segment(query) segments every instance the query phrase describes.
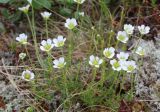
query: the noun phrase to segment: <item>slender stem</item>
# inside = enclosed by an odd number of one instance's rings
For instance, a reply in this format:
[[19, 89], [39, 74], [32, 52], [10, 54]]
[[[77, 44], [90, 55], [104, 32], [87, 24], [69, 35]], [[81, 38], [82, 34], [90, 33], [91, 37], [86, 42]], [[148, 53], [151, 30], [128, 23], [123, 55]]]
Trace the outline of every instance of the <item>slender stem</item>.
[[48, 40], [48, 22], [46, 18], [45, 22], [46, 32], [46, 36]]
[[116, 83], [118, 76], [116, 75], [118, 75], [115, 71], [111, 71], [113, 72], [111, 73], [113, 76], [114, 77], [112, 82], [113, 82], [109, 89], [109, 92], [112, 88], [112, 86], [113, 88], [115, 83]]
[[27, 46], [25, 44], [25, 49], [27, 54], [29, 58], [30, 64], [33, 65], [31, 60], [30, 55], [28, 51]]
[[78, 65], [78, 71], [76, 75], [76, 79], [74, 80], [78, 81], [79, 73], [80, 75], [81, 65], [82, 64], [81, 61]]
[[48, 61], [48, 65], [49, 67], [48, 68], [50, 74], [53, 70], [52, 64], [52, 60], [51, 53], [49, 52], [47, 52], [48, 56], [47, 61]]
[[[23, 58], [22, 62], [24, 66], [26, 65], [24, 61], [24, 60]], [[26, 68], [25, 67], [25, 69], [26, 69]]]
[[63, 47], [60, 48], [61, 50], [62, 57], [64, 57]]
[[77, 4], [77, 11], [79, 14], [79, 4]]
[[125, 44], [122, 45], [122, 50], [125, 51], [127, 50], [127, 45]]
[[133, 98], [133, 90], [134, 86], [133, 88], [134, 84], [134, 76], [132, 72], [131, 77], [131, 98]]
[[100, 85], [103, 86], [103, 84], [106, 78], [105, 75], [106, 71], [105, 73], [105, 69], [107, 65], [104, 63], [102, 66], [102, 72], [101, 76]]
[[123, 88], [125, 77], [122, 72], [122, 74], [121, 73], [120, 71], [120, 75], [122, 75], [122, 81], [120, 84], [120, 86], [119, 95], [120, 95]]
[[34, 35], [32, 25], [31, 21], [29, 17], [28, 13], [26, 14], [29, 24], [32, 34], [32, 37]]
[[70, 40], [69, 47], [69, 51], [68, 56], [69, 64], [67, 65], [71, 65], [72, 61], [72, 56], [74, 47], [73, 43], [74, 45], [73, 40], [72, 30], [71, 32], [70, 30], [68, 35], [70, 39], [69, 42]]
[[63, 79], [65, 90], [67, 96], [68, 98], [68, 93], [67, 80], [66, 73], [66, 69], [64, 69], [63, 72]]
[[117, 49], [119, 44], [119, 40], [117, 40], [116, 44], [115, 49]]
[[111, 39], [112, 35], [110, 34], [109, 38], [108, 47], [112, 46], [111, 45]]
[[32, 21], [33, 33], [34, 37], [36, 38], [36, 36], [35, 26], [34, 15], [34, 9], [32, 5]]
[[26, 13], [26, 14], [29, 24], [32, 34], [34, 43], [34, 45], [36, 52], [36, 56], [41, 66], [44, 67], [42, 62], [42, 58], [41, 60], [38, 49], [38, 44], [36, 38], [36, 33], [35, 28], [34, 24], [35, 26], [34, 19], [34, 11], [33, 10], [35, 9], [32, 8], [32, 23], [29, 17], [28, 13]]
[[97, 70], [98, 69], [94, 68], [93, 69], [92, 73], [93, 75], [92, 84], [96, 78]]

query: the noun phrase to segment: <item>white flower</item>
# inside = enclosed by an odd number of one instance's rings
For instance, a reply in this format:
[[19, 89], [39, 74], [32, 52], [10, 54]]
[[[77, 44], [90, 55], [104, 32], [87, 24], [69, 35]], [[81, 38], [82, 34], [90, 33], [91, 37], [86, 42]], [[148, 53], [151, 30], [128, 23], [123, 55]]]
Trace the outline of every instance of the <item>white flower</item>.
[[136, 50], [135, 52], [140, 55], [142, 56], [145, 55], [145, 50], [141, 47], [139, 46]]
[[135, 61], [121, 61], [121, 68], [129, 73], [131, 72], [137, 67]]
[[50, 13], [46, 11], [44, 12], [42, 12], [41, 15], [43, 18], [47, 20], [48, 18], [49, 20], [49, 16], [50, 17], [52, 13]]
[[110, 64], [112, 65], [112, 69], [118, 71], [122, 70], [121, 69], [121, 66], [120, 61], [118, 61], [114, 59], [112, 60], [110, 60]]
[[84, 16], [84, 12], [79, 12], [80, 17], [81, 16]]
[[27, 40], [28, 36], [25, 34], [24, 33], [20, 34], [17, 38], [16, 36], [16, 40], [22, 44], [27, 44]]
[[104, 48], [106, 49], [103, 51], [104, 56], [110, 59], [111, 57], [112, 59], [115, 54], [115, 49], [112, 47], [108, 48]]
[[32, 4], [32, 0], [26, 0], [31, 4]]
[[77, 23], [76, 19], [72, 18], [73, 19], [68, 18], [66, 21], [65, 26], [66, 27], [69, 29], [73, 29], [76, 25], [77, 27]]
[[66, 64], [65, 59], [64, 61], [64, 57], [60, 57], [60, 58], [53, 61], [53, 65], [54, 63], [53, 67], [56, 68], [63, 68]]
[[47, 42], [46, 40], [42, 40], [40, 48], [43, 52], [44, 51], [49, 52], [54, 46], [54, 45], [51, 39], [47, 39]]
[[102, 64], [103, 60], [96, 56], [91, 55], [90, 58], [89, 63], [90, 65], [95, 67], [98, 68], [99, 68], [99, 65]]
[[19, 56], [19, 58], [23, 60], [26, 56], [26, 53], [20, 53]]
[[126, 32], [124, 31], [119, 31], [116, 38], [120, 41], [124, 43], [127, 43], [128, 39], [129, 39]]
[[95, 35], [98, 37], [100, 37], [100, 34]]
[[25, 13], [29, 13], [28, 12], [30, 5], [29, 5], [22, 7], [18, 8], [19, 10]]
[[67, 41], [65, 40], [67, 39], [62, 37], [64, 36], [60, 35], [55, 39], [53, 39], [54, 46], [58, 47], [62, 47], [63, 46], [65, 41]]
[[34, 73], [28, 70], [24, 71], [22, 73], [22, 79], [27, 80], [25, 81], [30, 81], [34, 79]]
[[85, 0], [75, 0], [73, 1], [79, 4], [81, 4], [85, 2]]
[[138, 29], [139, 31], [142, 35], [147, 34], [149, 33], [150, 29], [150, 27], [149, 26], [142, 25], [137, 27], [139, 28]]
[[92, 26], [91, 29], [94, 30], [95, 28], [95, 26]]
[[134, 28], [131, 24], [125, 24], [124, 26], [124, 30], [125, 30], [127, 34], [133, 34]]
[[121, 53], [117, 54], [117, 58], [122, 61], [124, 61], [128, 59], [129, 55], [128, 53], [120, 52]]

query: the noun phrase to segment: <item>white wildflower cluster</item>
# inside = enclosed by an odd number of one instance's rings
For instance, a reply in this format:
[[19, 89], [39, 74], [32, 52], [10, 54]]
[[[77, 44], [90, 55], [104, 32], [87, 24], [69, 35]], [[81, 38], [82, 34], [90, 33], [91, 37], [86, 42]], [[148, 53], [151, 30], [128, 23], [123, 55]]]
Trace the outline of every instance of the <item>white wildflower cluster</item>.
[[[59, 37], [53, 39], [49, 38], [46, 40], [42, 40], [40, 44], [40, 48], [43, 52], [44, 51], [48, 53], [52, 51], [51, 50], [55, 47], [63, 47], [66, 40], [66, 38], [65, 38], [61, 35], [57, 36]], [[71, 30], [75, 28], [78, 25], [76, 19], [74, 18], [68, 18], [67, 20], [66, 18], [66, 23], [63, 25], [67, 28]], [[60, 57], [59, 59], [55, 59], [53, 62], [53, 67], [56, 68], [63, 68], [66, 64], [64, 57]], [[23, 71], [22, 75], [22, 79], [27, 80], [25, 81], [29, 81], [33, 79], [34, 77], [34, 73], [30, 72], [32, 71], [27, 70], [25, 71]], [[28, 43], [27, 40], [28, 36], [25, 34], [24, 33], [20, 34], [17, 38], [16, 36], [16, 40], [20, 43], [24, 45]], [[27, 0], [29, 4], [23, 7], [22, 7], [18, 9], [26, 14], [28, 13], [29, 9], [29, 8], [32, 4], [32, 0]], [[52, 14], [52, 13], [45, 11], [41, 13], [40, 13], [42, 17], [44, 20], [48, 20]], [[22, 61], [26, 56], [26, 54], [24, 53], [20, 53], [19, 56], [19, 57]], [[79, 4], [81, 4], [86, 0], [73, 0]], [[84, 12], [81, 12], [80, 15], [83, 16], [84, 16]]]
[[[118, 38], [116, 39], [123, 43], [127, 43], [128, 39], [129, 41], [129, 36], [133, 34], [134, 32], [135, 27], [130, 24], [125, 24], [123, 28], [125, 30], [123, 31], [118, 31], [117, 36], [116, 38]], [[150, 30], [150, 27], [149, 26], [141, 25], [142, 26], [138, 26], [138, 29], [141, 35], [148, 34]]]
[[[124, 70], [125, 71], [129, 73], [134, 71], [137, 67], [136, 62], [128, 59], [129, 57], [129, 53], [121, 52], [117, 54], [115, 48], [111, 47], [104, 49], [103, 54], [109, 61], [111, 65], [113, 70], [118, 71]], [[62, 35], [57, 36], [59, 37], [53, 39], [49, 38], [46, 40], [42, 40], [40, 44], [40, 49], [45, 52], [49, 53], [55, 47], [63, 47], [66, 40]], [[127, 43], [130, 37], [134, 32], [135, 27], [130, 24], [125, 24], [123, 28], [125, 30], [123, 31], [118, 31], [116, 36], [117, 40], [123, 43]], [[89, 58], [89, 64], [94, 67], [99, 68], [100, 66], [100, 65], [105, 61], [97, 56], [91, 55]], [[73, 30], [78, 24], [76, 19], [74, 18], [68, 18], [64, 24], [64, 27], [68, 28], [69, 30]], [[66, 64], [65, 58], [64, 57], [60, 57], [60, 58], [54, 60], [53, 63], [53, 67], [58, 69], [63, 68]], [[28, 70], [24, 71], [23, 70], [22, 77], [23, 79], [27, 81], [33, 80], [34, 78], [34, 73]], [[22, 44], [26, 44], [28, 43], [27, 40], [28, 37], [25, 33], [21, 34], [15, 39]], [[148, 26], [142, 25], [137, 27], [141, 35], [143, 35], [149, 33], [150, 29]], [[19, 8], [19, 10], [27, 14], [30, 6], [32, 6], [32, 0], [27, 0], [29, 4], [29, 5]], [[48, 20], [51, 17], [52, 13], [45, 11], [41, 13], [40, 13], [42, 17], [44, 20]], [[145, 52], [142, 47], [138, 47], [135, 52], [140, 55], [145, 55]], [[23, 60], [26, 56], [26, 54], [25, 53], [21, 53], [20, 55], [19, 53], [19, 58]], [[81, 4], [85, 2], [85, 0], [74, 0], [77, 4]], [[84, 16], [84, 12], [79, 12], [79, 15]]]
[[[117, 54], [115, 52], [116, 51], [115, 48], [111, 47], [108, 48], [105, 48], [103, 52], [103, 54], [106, 58], [111, 59], [110, 62], [111, 66], [112, 64], [112, 69], [116, 71], [121, 71], [121, 70], [125, 71], [129, 73], [134, 71], [137, 67], [136, 62], [132, 60], [127, 59], [129, 58], [129, 53], [121, 52]], [[116, 35], [117, 40], [123, 43], [127, 43], [128, 39], [129, 41], [130, 34], [131, 36], [134, 32], [135, 27], [130, 24], [125, 24], [124, 27], [124, 31], [118, 31], [117, 36]], [[92, 55], [90, 57], [89, 64], [92, 66], [94, 66], [98, 68], [100, 65], [101, 63], [102, 65], [103, 60], [98, 57], [96, 57]], [[141, 34], [141, 35], [149, 33], [150, 28], [148, 26], [140, 25], [142, 26], [138, 26], [139, 31]], [[143, 48], [141, 47], [137, 47], [135, 51], [135, 53], [136, 53], [142, 56], [145, 55], [145, 52]], [[116, 56], [114, 55], [116, 54]], [[115, 59], [112, 59], [113, 58]]]
[[[65, 40], [66, 42], [66, 38], [65, 38], [61, 35], [58, 36], [58, 37], [52, 40], [51, 39], [47, 39], [47, 40], [48, 41], [42, 40], [40, 48], [42, 51], [50, 52], [51, 51], [53, 47], [63, 47], [64, 45]], [[64, 57], [60, 57], [59, 59], [55, 59], [53, 62], [54, 65], [52, 66], [55, 68], [59, 68], [59, 69], [64, 67], [66, 64]]]
[[[135, 70], [137, 66], [135, 61], [132, 60], [128, 61], [129, 55], [128, 53], [120, 52], [120, 53], [116, 55], [116, 58], [118, 59], [114, 59], [110, 60], [110, 64], [112, 65], [112, 69], [118, 71], [123, 70], [129, 73], [134, 71]], [[89, 64], [92, 66], [99, 68], [100, 64], [102, 64], [103, 60], [98, 57], [91, 55], [90, 57]], [[112, 47], [108, 48], [105, 48], [103, 52], [104, 56], [109, 59], [113, 58], [115, 55], [115, 49]]]
[[127, 72], [131, 72], [136, 68], [136, 64], [135, 61], [132, 60], [128, 61], [129, 54], [128, 53], [120, 52], [120, 53], [116, 55], [116, 58], [118, 59], [114, 59], [110, 60], [110, 64], [112, 65], [112, 69], [118, 71], [123, 70]]
[[58, 37], [52, 40], [53, 39], [42, 40], [41, 43], [40, 49], [43, 51], [50, 52], [51, 51], [53, 47], [63, 47], [64, 45], [65, 40], [66, 42], [66, 38], [65, 38], [61, 35], [58, 36]]

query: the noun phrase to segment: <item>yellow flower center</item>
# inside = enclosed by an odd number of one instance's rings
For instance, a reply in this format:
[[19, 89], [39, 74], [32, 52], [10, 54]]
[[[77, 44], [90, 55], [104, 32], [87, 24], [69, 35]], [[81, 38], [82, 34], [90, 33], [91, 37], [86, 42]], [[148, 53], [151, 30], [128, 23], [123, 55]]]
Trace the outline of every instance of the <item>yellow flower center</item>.
[[116, 68], [120, 67], [120, 64], [117, 62], [116, 61], [113, 65], [115, 69]]
[[105, 54], [106, 57], [110, 57], [112, 53], [110, 51], [106, 51]]
[[58, 42], [58, 47], [60, 47], [64, 45], [64, 42], [62, 41], [60, 42]]
[[49, 44], [47, 44], [43, 47], [48, 51], [51, 49], [51, 45]]
[[125, 41], [125, 37], [123, 35], [119, 35], [119, 40], [123, 41], [124, 39]]
[[68, 29], [73, 29], [75, 25], [73, 24], [75, 23], [69, 23], [68, 27], [70, 28]]
[[134, 66], [130, 65], [127, 67], [128, 71], [133, 71], [134, 70]]
[[26, 73], [24, 76], [24, 78], [30, 80], [31, 76], [30, 74]]
[[25, 44], [27, 43], [27, 40], [26, 39], [22, 39], [21, 41], [20, 39], [20, 43]]
[[139, 53], [142, 55], [144, 55], [144, 51], [142, 49]]
[[93, 62], [94, 65], [99, 65], [98, 62], [99, 61], [95, 59]]
[[63, 68], [64, 67], [64, 63], [59, 63], [58, 66], [59, 68]]

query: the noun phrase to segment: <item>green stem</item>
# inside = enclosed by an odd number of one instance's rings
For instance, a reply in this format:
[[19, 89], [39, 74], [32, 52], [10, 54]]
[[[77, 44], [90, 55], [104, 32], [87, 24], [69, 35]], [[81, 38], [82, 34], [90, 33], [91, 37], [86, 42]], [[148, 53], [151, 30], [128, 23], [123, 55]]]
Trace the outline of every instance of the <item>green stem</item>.
[[68, 66], [71, 65], [72, 61], [72, 56], [74, 47], [73, 42], [74, 44], [73, 40], [72, 31], [69, 31], [69, 35], [68, 35], [70, 39], [69, 42], [70, 40], [69, 47], [68, 59], [69, 63]]
[[110, 34], [109, 38], [108, 47], [112, 46], [111, 45], [111, 39], [112, 35]]
[[76, 75], [76, 79], [75, 79], [77, 83], [78, 80], [81, 68], [81, 63], [82, 65], [81, 61], [78, 65], [78, 71]]
[[115, 49], [118, 49], [119, 41], [117, 40], [116, 44]]
[[122, 45], [122, 50], [125, 51], [127, 50], [127, 45], [125, 44]]
[[61, 47], [61, 52], [63, 58], [64, 56], [63, 47]]
[[48, 22], [46, 18], [45, 22], [46, 32], [46, 36], [48, 40]]
[[65, 91], [67, 98], [68, 96], [68, 91], [67, 82], [66, 71], [65, 73], [66, 70], [67, 69], [63, 70], [63, 79]]
[[30, 64], [33, 65], [31, 60], [30, 55], [28, 51], [27, 46], [25, 44], [25, 49], [27, 54], [29, 58]]
[[106, 71], [105, 73], [106, 64], [104, 63], [102, 67], [102, 71], [100, 83], [101, 87], [102, 87], [105, 80], [106, 79], [105, 75]]
[[134, 84], [134, 76], [132, 72], [131, 77], [131, 98], [133, 98], [133, 94]]
[[79, 14], [79, 4], [77, 4], [77, 11]]
[[[36, 38], [36, 33], [34, 25], [35, 25], [33, 18], [34, 20], [33, 16], [34, 18], [34, 11], [33, 11], [32, 12], [32, 24], [31, 21], [29, 17], [28, 13], [26, 14], [29, 24], [33, 38], [35, 50], [36, 50], [36, 56], [41, 66], [44, 67], [43, 63], [42, 62], [42, 58], [41, 60], [40, 55], [38, 49], [38, 44]], [[33, 7], [32, 9], [33, 10]]]
[[49, 67], [48, 68], [50, 74], [53, 70], [52, 64], [52, 60], [51, 53], [49, 52], [47, 52], [48, 56], [47, 62], [48, 60], [48, 65]]
[[33, 31], [32, 24], [29, 17], [28, 13], [26, 14], [29, 24], [32, 34], [32, 37], [34, 35]]
[[95, 68], [94, 67], [92, 72], [93, 76], [92, 83], [94, 83], [95, 78], [96, 80], [97, 69]]
[[[108, 91], [110, 91], [114, 86], [116, 82], [118, 77], [116, 73], [113, 71], [112, 70], [112, 74], [114, 78], [112, 82], [113, 82]], [[116, 89], [116, 88], [115, 87], [115, 89]]]
[[125, 77], [122, 72], [122, 74], [121, 73], [120, 71], [120, 75], [122, 75], [122, 81], [121, 83], [120, 81], [120, 86], [119, 95], [120, 95], [123, 88]]

